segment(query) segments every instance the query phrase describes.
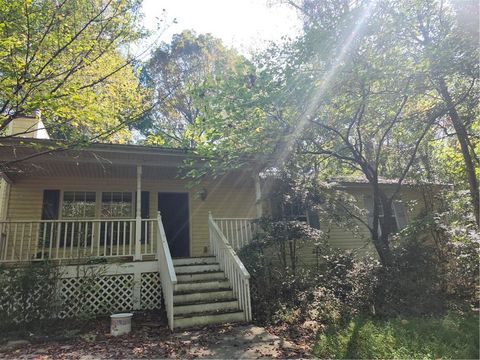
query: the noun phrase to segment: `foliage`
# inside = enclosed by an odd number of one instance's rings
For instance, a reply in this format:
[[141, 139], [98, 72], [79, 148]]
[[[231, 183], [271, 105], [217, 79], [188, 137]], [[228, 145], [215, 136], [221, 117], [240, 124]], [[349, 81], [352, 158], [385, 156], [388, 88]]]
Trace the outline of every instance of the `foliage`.
[[[364, 262], [356, 261], [353, 253], [344, 253], [330, 248], [323, 238], [322, 233], [304, 223], [293, 221], [279, 221], [273, 222], [262, 218], [260, 235], [253, 242], [240, 250], [239, 254], [251, 276], [252, 292], [252, 304], [254, 320], [263, 324], [282, 322], [297, 324], [310, 320], [314, 320], [323, 323], [334, 323], [341, 322], [361, 310], [368, 310], [375, 280], [369, 277], [378, 263], [370, 259]], [[314, 264], [303, 261], [300, 252], [304, 255], [314, 249], [317, 258]]]
[[156, 101], [162, 104], [144, 117], [139, 127], [147, 137], [147, 143], [180, 147], [188, 147], [194, 145], [193, 139], [186, 136], [189, 126], [202, 119], [204, 115], [202, 110], [194, 100], [198, 89], [208, 83], [216, 82], [238, 65], [247, 61], [232, 49], [227, 49], [220, 40], [213, 37], [209, 34], [197, 34], [190, 30], [186, 30], [181, 33], [173, 35], [171, 43], [162, 43], [154, 50], [143, 71], [144, 83], [153, 90]]
[[443, 193], [434, 188], [436, 208], [420, 216], [395, 237], [394, 241], [392, 266], [387, 269], [379, 269], [375, 303], [378, 313], [385, 315], [406, 314], [432, 314], [441, 313], [447, 309], [463, 308], [478, 304], [477, 286], [480, 279], [478, 264], [480, 257], [480, 238], [475, 229], [475, 220], [464, 215], [468, 213], [468, 195], [460, 196], [459, 192], [454, 193], [447, 191]]
[[[452, 137], [451, 126], [447, 126], [453, 107], [459, 113], [467, 133], [470, 153], [475, 154], [476, 137], [468, 135], [476, 130], [478, 96], [475, 91], [478, 71], [474, 58], [478, 48], [469, 40], [463, 40], [454, 9], [439, 1], [415, 0], [404, 2], [394, 0], [346, 2], [342, 0], [330, 0], [322, 2], [294, 2], [305, 17], [304, 34], [295, 41], [281, 45], [277, 44], [255, 58], [255, 69], [237, 69], [213, 87], [203, 86], [198, 90], [203, 96], [196, 98], [206, 117], [196, 124], [192, 132], [196, 143], [195, 154], [207, 160], [204, 169], [191, 170], [189, 176], [200, 177], [209, 172], [217, 173], [254, 163], [260, 169], [278, 171], [292, 163], [313, 181], [335, 174], [360, 175], [368, 181], [373, 199], [372, 222], [368, 226], [382, 265], [391, 265], [390, 237], [396, 227], [390, 215], [392, 205], [406, 179], [421, 181], [441, 181], [434, 156], [458, 150], [457, 143], [442, 142], [444, 128]], [[396, 185], [392, 192], [385, 192], [379, 185], [382, 178], [392, 179]], [[453, 101], [447, 101], [441, 88], [443, 75]], [[436, 46], [421, 44], [428, 34]], [[385, 214], [386, 221], [380, 221], [381, 208]], [[466, 161], [462, 173], [470, 173]], [[478, 201], [472, 201], [474, 211]], [[438, 52], [433, 59], [432, 52]]]
[[41, 110], [47, 128], [56, 137], [63, 138], [69, 143], [107, 140], [121, 142], [128, 140], [131, 136], [125, 129], [125, 123], [133, 120], [144, 110], [147, 103], [147, 93], [139, 87], [136, 71], [132, 68], [133, 58], [128, 51], [129, 46], [145, 35], [139, 24], [140, 0], [89, 1], [85, 0], [43, 1], [0, 1], [0, 48], [2, 83], [0, 94], [0, 133], [4, 135], [7, 127], [15, 118]]
[[478, 314], [470, 312], [464, 313], [451, 312], [444, 316], [438, 317], [416, 317], [381, 319], [373, 319], [363, 316], [359, 316], [343, 327], [332, 327], [319, 337], [313, 351], [314, 355], [320, 358], [329, 358], [350, 359], [367, 358], [374, 359], [378, 358], [401, 359], [412, 358], [475, 359], [479, 357], [479, 340]]
[[48, 262], [32, 262], [24, 267], [12, 268], [4, 267], [0, 268], [0, 287], [2, 290], [0, 293], [0, 321], [1, 327], [13, 326], [17, 324], [25, 325], [40, 320], [53, 318], [57, 315], [60, 305], [57, 298], [57, 289], [59, 276], [57, 267]]
[[[77, 296], [67, 298], [62, 305], [67, 308], [73, 308], [77, 309], [76, 318], [80, 320], [87, 320], [92, 318], [95, 314], [88, 305], [88, 299], [98, 297], [103, 290], [99, 284], [99, 279], [106, 274], [106, 267], [98, 264], [102, 263], [97, 259], [93, 258], [85, 266], [78, 265], [76, 269], [76, 277], [80, 280], [76, 289]], [[109, 313], [110, 309], [109, 304], [103, 302], [102, 309], [103, 313]], [[90, 264], [96, 264], [93, 266]]]
[[413, 240], [407, 243], [403, 242], [392, 249], [393, 257], [392, 264], [387, 268], [378, 269], [378, 283], [375, 295], [375, 308], [377, 313], [384, 315], [410, 314], [414, 315], [423, 314], [435, 314], [442, 313], [446, 306], [446, 295], [443, 290], [441, 274], [439, 270], [439, 265], [433, 255], [432, 248], [417, 241]]
[[[294, 328], [308, 320], [323, 324], [345, 324], [355, 315], [371, 312], [381, 316], [406, 316], [439, 315], [453, 309], [468, 309], [478, 303], [477, 287], [479, 279], [478, 261], [480, 257], [480, 243], [473, 218], [466, 222], [464, 204], [468, 204], [468, 195], [460, 199], [457, 192], [456, 202], [449, 198], [442, 198], [448, 203], [431, 210], [426, 214], [422, 214], [392, 239], [392, 262], [388, 267], [380, 265], [376, 259], [358, 255], [353, 252], [334, 249], [329, 246], [324, 233], [298, 221], [273, 221], [265, 217], [259, 221], [260, 229], [255, 240], [238, 253], [251, 275], [254, 320], [263, 324], [287, 324]], [[435, 185], [431, 190], [437, 197], [440, 193]]]

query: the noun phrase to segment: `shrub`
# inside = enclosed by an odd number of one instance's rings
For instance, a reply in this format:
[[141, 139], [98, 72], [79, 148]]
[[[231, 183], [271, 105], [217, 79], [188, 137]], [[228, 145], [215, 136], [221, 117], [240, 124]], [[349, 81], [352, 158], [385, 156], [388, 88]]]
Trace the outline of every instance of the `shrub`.
[[[260, 230], [253, 242], [241, 250], [239, 254], [251, 275], [253, 316], [255, 321], [264, 324], [279, 322], [290, 323], [301, 323], [307, 320], [314, 320], [326, 324], [345, 324], [358, 314], [373, 312], [382, 316], [403, 316], [438, 315], [450, 310], [463, 309], [473, 304], [478, 305], [478, 295], [476, 291], [479, 282], [480, 236], [473, 223], [459, 213], [464, 207], [450, 203], [446, 206], [419, 217], [391, 239], [392, 263], [387, 267], [381, 266], [375, 258], [357, 257], [353, 251], [340, 251], [330, 247], [321, 231], [309, 227], [303, 222], [259, 220]], [[303, 264], [299, 255], [302, 246], [316, 247], [317, 264]]]
[[47, 262], [34, 262], [22, 267], [8, 268], [4, 267], [0, 268], [0, 287], [2, 290], [0, 293], [0, 326], [5, 327], [15, 324], [27, 324], [38, 320], [52, 318], [58, 311], [59, 306], [57, 294], [58, 278], [58, 268]]
[[[273, 221], [263, 218], [259, 223], [261, 229], [258, 236], [247, 246], [240, 250], [239, 255], [250, 273], [252, 289], [252, 307], [254, 320], [262, 325], [281, 322], [292, 323], [302, 323], [308, 320], [313, 320], [324, 323], [335, 323], [343, 321], [351, 316], [370, 307], [375, 281], [372, 281], [371, 274], [378, 263], [372, 259], [365, 261], [359, 261], [353, 252], [342, 252], [329, 247], [321, 232], [304, 223], [293, 221]], [[298, 251], [303, 246], [316, 247], [317, 260], [315, 264], [302, 264], [299, 260]]]
[[479, 271], [478, 262], [480, 258], [480, 236], [475, 229], [475, 225], [467, 217], [457, 216], [461, 208], [451, 204], [436, 211], [421, 215], [392, 240], [393, 264], [387, 268], [379, 268], [378, 275], [378, 285], [375, 296], [375, 302], [378, 313], [384, 315], [400, 315], [439, 314], [449, 310], [466, 307], [474, 304], [478, 305], [478, 295], [475, 291], [479, 281]]

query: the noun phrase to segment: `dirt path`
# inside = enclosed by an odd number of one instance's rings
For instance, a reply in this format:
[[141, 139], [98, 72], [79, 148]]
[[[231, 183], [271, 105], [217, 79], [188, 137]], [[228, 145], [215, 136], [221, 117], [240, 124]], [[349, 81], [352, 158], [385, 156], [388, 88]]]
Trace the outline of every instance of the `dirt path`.
[[34, 342], [27, 344], [19, 344], [17, 348], [7, 347], [5, 343], [0, 348], [0, 358], [21, 359], [80, 359], [84, 360], [113, 358], [117, 359], [130, 358], [212, 358], [225, 359], [248, 358], [303, 358], [307, 356], [291, 344], [268, 332], [263, 328], [251, 325], [208, 327], [191, 331], [172, 333], [163, 325], [156, 323], [136, 323], [133, 327], [131, 334], [118, 337], [111, 337], [108, 333], [108, 320], [98, 323], [94, 328], [71, 336], [61, 340], [49, 339], [38, 339]]

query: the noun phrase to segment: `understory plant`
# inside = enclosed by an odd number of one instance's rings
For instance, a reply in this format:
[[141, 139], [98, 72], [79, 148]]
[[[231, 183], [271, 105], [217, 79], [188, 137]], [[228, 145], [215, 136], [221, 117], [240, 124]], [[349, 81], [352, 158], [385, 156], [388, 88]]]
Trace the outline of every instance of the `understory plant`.
[[[422, 214], [391, 239], [392, 262], [388, 267], [380, 264], [375, 256], [361, 256], [353, 252], [331, 248], [322, 232], [298, 221], [275, 221], [265, 218], [259, 221], [259, 232], [253, 241], [238, 253], [251, 275], [253, 317], [256, 322], [262, 324], [302, 324], [310, 320], [325, 325], [346, 325], [355, 316], [368, 314], [376, 317], [441, 315], [452, 310], [468, 310], [472, 305], [478, 307], [478, 295], [476, 291], [479, 279], [479, 235], [469, 223], [452, 221], [453, 216], [451, 208], [447, 213], [438, 210]], [[316, 258], [312, 262], [312, 253]]]
[[59, 269], [48, 261], [43, 262], [33, 262], [21, 267], [0, 267], [0, 303], [0, 329], [18, 324], [21, 326], [40, 320], [54, 318], [58, 313], [60, 306], [58, 299]]
[[[354, 252], [344, 252], [334, 249], [328, 245], [322, 232], [309, 226], [305, 223], [296, 221], [274, 221], [265, 217], [259, 221], [260, 231], [252, 242], [238, 253], [251, 275], [253, 316], [256, 322], [263, 324], [286, 322], [302, 323], [309, 320], [321, 322], [338, 322], [359, 311], [369, 309], [375, 282], [370, 279], [373, 269], [378, 266], [378, 262], [372, 259], [368, 261], [358, 261]], [[309, 262], [304, 260], [305, 254], [315, 254], [315, 261]]]

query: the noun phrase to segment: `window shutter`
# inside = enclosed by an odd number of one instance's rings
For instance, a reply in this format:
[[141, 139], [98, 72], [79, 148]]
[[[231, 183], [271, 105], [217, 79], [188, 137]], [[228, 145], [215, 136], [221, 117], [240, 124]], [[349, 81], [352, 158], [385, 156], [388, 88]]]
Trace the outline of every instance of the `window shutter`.
[[367, 214], [368, 218], [368, 226], [371, 228], [373, 228], [373, 206], [374, 208], [373, 202], [373, 198], [370, 196], [364, 196], [364, 205], [368, 212]]
[[150, 200], [150, 196], [148, 191], [142, 191], [141, 194], [141, 218], [143, 219], [147, 219], [149, 218]]
[[42, 217], [40, 218], [43, 220], [57, 220], [59, 217], [60, 192], [61, 190], [44, 190], [43, 195]]
[[318, 212], [314, 210], [308, 210], [307, 213], [307, 221], [310, 227], [317, 229], [320, 229], [320, 223], [319, 219]]
[[[149, 192], [147, 191], [142, 191], [141, 194], [141, 218], [144, 219], [149, 219], [150, 199]], [[145, 228], [145, 226], [141, 226], [141, 244], [145, 244], [145, 242], [146, 236], [145, 231], [147, 231], [147, 236], [150, 232], [150, 227]]]
[[399, 230], [403, 229], [406, 225], [407, 224], [406, 213], [405, 207], [402, 201], [398, 201], [396, 200], [391, 204], [393, 204], [393, 208], [397, 225], [397, 226]]

